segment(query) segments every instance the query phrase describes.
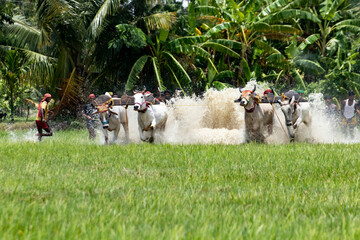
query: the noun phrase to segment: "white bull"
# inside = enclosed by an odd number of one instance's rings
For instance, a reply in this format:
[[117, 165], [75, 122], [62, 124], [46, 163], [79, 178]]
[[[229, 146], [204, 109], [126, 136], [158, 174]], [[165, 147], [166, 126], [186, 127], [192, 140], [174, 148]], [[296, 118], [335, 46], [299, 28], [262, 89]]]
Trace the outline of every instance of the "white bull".
[[115, 142], [117, 139], [120, 131], [121, 125], [123, 126], [125, 133], [125, 141], [128, 142], [129, 138], [129, 131], [126, 113], [126, 109], [124, 107], [120, 106], [115, 106], [109, 107], [109, 105], [107, 104], [103, 104], [101, 105], [97, 105], [96, 107], [98, 111], [94, 114], [100, 113], [100, 122], [101, 122], [106, 144], [110, 143], [109, 142], [108, 132], [114, 131], [114, 136], [113, 141]]
[[[134, 96], [134, 110], [138, 112], [138, 128], [141, 141], [149, 141], [151, 144], [154, 140], [156, 130], [164, 131], [168, 115], [167, 114], [167, 110], [165, 105], [154, 105], [150, 104], [145, 100], [144, 92], [136, 92]], [[149, 132], [150, 136], [148, 138], [144, 136], [144, 132]]]
[[295, 101], [295, 96], [294, 96], [288, 101], [279, 101], [280, 106], [285, 118], [285, 122], [287, 127], [287, 129], [289, 136], [291, 142], [295, 140], [295, 130], [298, 129], [299, 125], [303, 122], [308, 128], [311, 124], [312, 120], [310, 113], [310, 106], [307, 104], [299, 104], [301, 103]]
[[244, 107], [245, 111], [245, 138], [246, 142], [254, 141], [263, 142], [265, 141], [264, 132], [265, 128], [267, 128], [269, 136], [272, 132], [273, 128], [273, 122], [274, 112], [272, 106], [269, 104], [263, 104], [260, 106], [259, 102], [260, 102], [259, 98], [255, 95], [256, 85], [253, 90], [240, 90], [241, 95], [239, 99], [234, 102], [240, 102], [240, 105]]

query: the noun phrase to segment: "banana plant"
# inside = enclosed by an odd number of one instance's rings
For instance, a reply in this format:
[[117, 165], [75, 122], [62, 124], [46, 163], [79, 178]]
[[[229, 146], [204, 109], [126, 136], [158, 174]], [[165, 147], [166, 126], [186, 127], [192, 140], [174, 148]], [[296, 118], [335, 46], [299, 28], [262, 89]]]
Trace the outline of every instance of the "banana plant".
[[341, 47], [339, 36], [341, 36], [340, 32], [346, 31], [348, 33], [354, 33], [356, 34], [360, 32], [360, 19], [353, 13], [359, 12], [359, 5], [345, 4], [343, 0], [325, 0], [320, 3], [320, 8], [311, 7], [311, 11], [318, 17], [323, 20], [317, 23], [318, 28], [313, 29], [315, 30], [319, 30], [320, 37], [318, 43], [322, 56], [326, 56], [328, 50], [332, 51], [335, 46], [340, 48]]
[[[211, 38], [223, 38], [234, 41], [241, 45], [240, 52], [239, 72], [238, 79], [244, 83], [253, 77], [258, 77], [261, 67], [265, 64], [255, 62], [253, 50], [267, 54], [269, 49], [264, 49], [264, 44], [259, 44], [259, 42], [265, 42], [271, 39], [282, 40], [287, 43], [295, 34], [298, 42], [305, 42], [300, 48], [304, 48], [309, 44], [313, 43], [314, 38], [318, 39], [315, 35], [305, 39], [299, 36], [302, 34], [302, 28], [294, 19], [302, 19], [310, 21], [314, 23], [319, 23], [320, 19], [311, 12], [306, 10], [296, 9], [295, 1], [285, 0], [271, 1], [269, 4], [263, 1], [253, 0], [236, 2], [232, 0], [220, 2], [213, 3], [213, 8], [206, 6], [190, 6], [193, 8], [195, 20], [201, 24], [200, 29], [204, 30], [204, 36]], [[212, 22], [208, 20], [206, 27], [208, 28], [203, 28], [205, 16], [210, 13], [217, 20]], [[298, 71], [290, 71], [295, 75], [298, 80], [302, 79]], [[309, 65], [308, 61], [296, 61], [301, 66]], [[278, 56], [283, 54], [279, 52], [269, 52]], [[207, 19], [211, 19], [209, 15]], [[257, 9], [264, 9], [260, 11]], [[307, 43], [305, 41], [312, 41]]]
[[167, 50], [165, 46], [169, 31], [161, 29], [155, 34], [155, 42], [148, 38], [148, 47], [150, 54], [146, 54], [140, 57], [135, 63], [132, 68], [127, 80], [126, 85], [126, 90], [131, 91], [138, 82], [140, 77], [140, 73], [142, 72], [144, 68], [146, 63], [149, 62], [152, 67], [158, 89], [163, 92], [166, 88], [163, 79], [163, 71], [167, 71], [169, 75], [173, 77], [179, 88], [185, 93], [184, 87], [189, 91], [191, 90], [190, 86], [191, 80], [189, 76], [183, 67], [171, 52]]
[[[295, 35], [293, 38], [290, 45], [287, 46], [285, 50], [285, 55], [275, 48], [270, 46], [266, 43], [258, 40], [257, 44], [267, 49], [270, 54], [267, 56], [267, 60], [268, 64], [278, 68], [280, 72], [273, 72], [269, 75], [263, 75], [263, 78], [267, 80], [271, 79], [275, 79], [275, 83], [279, 84], [282, 79], [288, 79], [288, 77], [291, 77], [287, 84], [288, 85], [294, 84], [301, 88], [306, 89], [306, 84], [303, 78], [303, 73], [311, 73], [315, 75], [320, 76], [326, 72], [322, 67], [317, 61], [303, 57], [302, 53], [305, 48], [310, 45], [314, 44], [314, 43], [320, 37], [316, 35], [312, 35], [307, 38], [302, 43], [298, 44]], [[291, 81], [292, 78], [295, 81]]]

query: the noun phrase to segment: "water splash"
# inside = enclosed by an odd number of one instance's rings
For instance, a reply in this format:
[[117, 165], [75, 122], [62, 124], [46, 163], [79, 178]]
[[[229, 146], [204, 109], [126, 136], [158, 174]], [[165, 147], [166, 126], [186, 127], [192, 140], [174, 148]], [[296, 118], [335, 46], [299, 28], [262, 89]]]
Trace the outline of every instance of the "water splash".
[[7, 130], [8, 135], [9, 139], [13, 142], [34, 142], [38, 141], [38, 137], [34, 135], [38, 132], [37, 131], [36, 129], [32, 129], [24, 132], [13, 131], [11, 130]]
[[[230, 88], [220, 91], [210, 89], [200, 98], [196, 96], [180, 98], [176, 100], [174, 104], [168, 107], [168, 119], [165, 132], [156, 136], [156, 142], [176, 144], [240, 144], [244, 143], [245, 129], [244, 114], [244, 108], [233, 101], [240, 96], [239, 90], [234, 88]], [[321, 143], [355, 143], [360, 142], [360, 133], [355, 128], [355, 138], [351, 139], [347, 138], [342, 134], [339, 120], [331, 119], [325, 112], [326, 107], [322, 94], [314, 93], [309, 96], [309, 102], [300, 104], [309, 104], [311, 107], [312, 123], [308, 128], [302, 123], [296, 131], [297, 136], [296, 140], [300, 142]], [[289, 143], [289, 140], [285, 124], [284, 116], [277, 104], [274, 104], [275, 116], [273, 134], [269, 135], [265, 135], [267, 144], [284, 144]], [[127, 110], [129, 122], [130, 143], [141, 143], [138, 131], [137, 116], [138, 112], [134, 111], [131, 105]], [[19, 134], [9, 130], [9, 135], [12, 141], [37, 141], [35, 135], [36, 129]], [[266, 84], [259, 84], [255, 81], [251, 81], [243, 88], [252, 90], [254, 85], [258, 86], [256, 92], [262, 96], [263, 91], [268, 88]], [[104, 138], [99, 123], [95, 144], [104, 144]], [[117, 144], [125, 144], [124, 137], [125, 135], [122, 127]], [[84, 143], [89, 142], [86, 134], [81, 134], [79, 142]], [[110, 133], [108, 138], [112, 139], [112, 133]], [[56, 131], [53, 137], [56, 138]]]

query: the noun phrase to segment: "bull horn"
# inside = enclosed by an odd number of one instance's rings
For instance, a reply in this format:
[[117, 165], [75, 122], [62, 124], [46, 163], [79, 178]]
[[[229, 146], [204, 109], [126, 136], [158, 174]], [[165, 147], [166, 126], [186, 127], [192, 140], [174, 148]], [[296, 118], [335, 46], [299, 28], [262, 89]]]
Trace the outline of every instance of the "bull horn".
[[96, 112], [92, 113], [92, 115], [98, 114], [99, 113], [98, 109]]
[[295, 98], [294, 94], [290, 100], [289, 99], [289, 104], [292, 102], [294, 102]]
[[241, 94], [243, 90], [242, 87], [239, 87], [239, 91]]
[[277, 103], [281, 105], [279, 106], [282, 106], [282, 103], [280, 99], [279, 100], [278, 98]]
[[275, 97], [275, 90], [274, 92], [273, 87], [270, 87], [271, 92], [274, 94]]
[[253, 94], [256, 90], [256, 85], [254, 85], [254, 89], [252, 90]]

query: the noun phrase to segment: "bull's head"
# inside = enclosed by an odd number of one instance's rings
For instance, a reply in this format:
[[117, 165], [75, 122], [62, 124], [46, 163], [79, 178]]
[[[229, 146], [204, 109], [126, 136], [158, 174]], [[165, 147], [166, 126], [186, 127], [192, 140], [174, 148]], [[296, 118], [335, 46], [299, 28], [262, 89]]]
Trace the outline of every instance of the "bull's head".
[[294, 137], [293, 126], [293, 116], [296, 110], [297, 104], [295, 100], [295, 96], [294, 96], [289, 100], [282, 101], [278, 100], [278, 102], [281, 107], [281, 111], [283, 112], [290, 139], [293, 140], [295, 136]]
[[100, 120], [104, 129], [107, 129], [109, 126], [110, 118], [112, 114], [115, 115], [119, 115], [116, 112], [112, 111], [108, 104], [106, 103], [105, 103], [101, 105], [96, 105], [96, 107], [97, 111], [94, 113], [92, 114], [100, 114]]
[[146, 109], [147, 107], [146, 101], [145, 99], [145, 95], [144, 95], [146, 91], [146, 89], [145, 89], [141, 92], [134, 92], [134, 110], [137, 111], [142, 111]]
[[255, 96], [256, 84], [253, 89], [254, 90], [244, 90], [240, 88], [239, 90], [241, 95], [240, 95], [239, 99], [238, 99], [233, 102], [240, 102], [240, 105], [244, 107], [246, 108], [244, 109], [251, 109], [254, 105], [254, 101], [253, 101]]

